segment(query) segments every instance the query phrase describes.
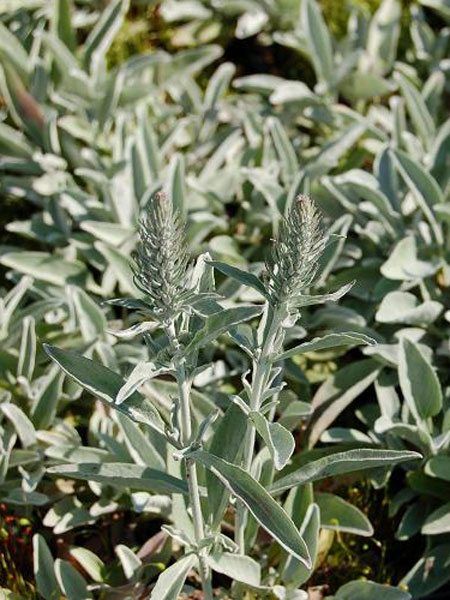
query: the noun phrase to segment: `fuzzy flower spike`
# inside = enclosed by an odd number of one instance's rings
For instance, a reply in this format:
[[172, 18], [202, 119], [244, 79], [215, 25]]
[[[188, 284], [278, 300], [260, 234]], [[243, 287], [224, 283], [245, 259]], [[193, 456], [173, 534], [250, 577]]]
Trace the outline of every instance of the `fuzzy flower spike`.
[[179, 212], [175, 210], [171, 201], [162, 191], [152, 197], [145, 209], [140, 221], [139, 240], [136, 250], [133, 255], [134, 263], [133, 267], [134, 283], [146, 296], [148, 301], [156, 315], [160, 317], [162, 321], [172, 318], [178, 311], [186, 285], [188, 265], [189, 260], [186, 241], [185, 224]]
[[272, 305], [277, 306], [298, 296], [313, 283], [319, 268], [319, 260], [327, 243], [327, 237], [323, 230], [320, 214], [311, 198], [304, 195], [299, 195], [292, 204], [286, 217], [282, 220], [278, 236], [274, 243], [266, 264], [266, 283], [269, 290]]

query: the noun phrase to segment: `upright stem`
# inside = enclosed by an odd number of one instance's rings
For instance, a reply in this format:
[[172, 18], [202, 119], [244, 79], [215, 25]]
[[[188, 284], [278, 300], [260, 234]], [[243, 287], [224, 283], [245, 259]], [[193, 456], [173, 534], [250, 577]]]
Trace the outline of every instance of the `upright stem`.
[[[266, 325], [264, 338], [260, 355], [253, 362], [253, 371], [250, 404], [250, 411], [259, 411], [261, 404], [263, 394], [266, 388], [272, 365], [270, 355], [273, 350], [273, 345], [279, 331], [281, 324], [280, 316], [277, 310], [273, 311], [269, 308], [268, 321]], [[239, 548], [240, 554], [245, 554], [245, 530], [248, 517], [248, 511], [243, 503], [238, 502], [236, 511], [235, 534], [235, 541]], [[249, 423], [247, 430], [244, 444], [243, 463], [243, 469], [250, 473], [252, 464], [256, 437], [256, 429]]]
[[[174, 362], [178, 387], [180, 403], [180, 411], [181, 415], [180, 424], [181, 441], [184, 447], [188, 446], [191, 441], [192, 433], [192, 422], [190, 404], [190, 395], [191, 383], [187, 376], [185, 358], [178, 356], [179, 344], [176, 336], [174, 323], [172, 321], [167, 328], [167, 333], [170, 341], [175, 351]], [[201, 505], [196, 464], [193, 460], [186, 458], [185, 462], [190, 504], [192, 511], [194, 528], [195, 542], [199, 545], [205, 536], [203, 515]], [[212, 600], [213, 596], [211, 572], [206, 562], [204, 550], [199, 550], [199, 556], [200, 574], [202, 581], [202, 586], [205, 600]]]

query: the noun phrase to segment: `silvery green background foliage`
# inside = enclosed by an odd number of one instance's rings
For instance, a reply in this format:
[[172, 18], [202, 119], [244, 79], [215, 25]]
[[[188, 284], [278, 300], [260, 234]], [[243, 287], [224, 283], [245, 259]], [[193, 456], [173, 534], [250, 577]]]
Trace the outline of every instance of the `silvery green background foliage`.
[[[445, 0], [412, 2], [404, 9], [397, 0], [384, 0], [373, 15], [363, 6], [353, 5], [343, 36], [332, 35], [315, 0], [252, 2], [164, 1], [158, 10], [182, 47], [173, 53], [161, 47], [110, 66], [106, 57], [130, 8], [127, 2], [35, 2], [0, 2], [1, 197], [26, 207], [26, 217], [8, 221], [0, 258], [6, 275], [0, 313], [1, 500], [12, 507], [43, 507], [43, 525], [57, 535], [92, 523], [121, 507], [167, 520], [169, 533], [156, 549], [160, 562], [170, 564], [172, 542], [190, 547], [190, 517], [181, 498], [182, 474], [167, 441], [154, 426], [155, 418], [169, 420], [177, 384], [165, 377], [150, 378], [139, 366], [148, 362], [148, 351], [138, 334], [151, 334], [125, 303], [107, 304], [104, 300], [139, 297], [130, 267], [140, 212], [157, 190], [165, 189], [175, 208], [186, 215], [190, 254], [216, 260], [215, 289], [227, 309], [263, 303], [256, 288], [270, 245], [297, 193], [309, 193], [320, 207], [331, 242], [325, 250], [312, 294], [327, 294], [356, 281], [343, 298], [301, 310], [301, 320], [286, 330], [282, 377], [273, 387], [279, 402], [274, 423], [252, 415], [261, 443], [252, 472], [276, 498], [281, 501], [314, 556], [320, 527], [371, 536], [372, 526], [364, 515], [334, 494], [314, 492], [312, 480], [303, 477], [302, 466], [324, 459], [316, 468], [339, 476], [340, 453], [358, 450], [418, 451], [424, 459], [368, 472], [373, 486], [387, 489], [390, 516], [400, 515], [396, 538], [423, 544], [424, 556], [414, 565], [405, 565], [402, 582], [414, 599], [428, 596], [450, 579], [449, 400], [448, 226], [450, 125], [448, 119], [450, 10]], [[225, 436], [230, 395], [241, 394], [241, 378], [251, 366], [251, 348], [255, 341], [255, 311], [247, 317], [254, 320], [225, 336], [228, 326], [213, 328], [200, 360], [210, 367], [194, 376], [193, 419], [199, 426], [217, 407], [221, 415], [209, 429], [209, 450], [214, 456], [214, 435]], [[59, 592], [70, 598], [90, 597], [112, 587], [100, 558], [84, 548], [73, 548], [73, 557], [89, 576], [83, 578], [67, 560], [53, 559], [43, 536], [34, 539], [38, 592], [46, 599]], [[275, 544], [279, 569], [274, 573], [251, 557], [242, 558], [222, 539], [208, 559], [214, 572], [230, 574], [246, 588], [271, 587], [279, 597], [301, 597], [311, 571]], [[261, 72], [245, 74], [225, 56], [218, 31], [224, 22], [238, 41], [257, 36], [262, 48], [273, 44], [286, 49], [311, 71], [305, 79]], [[115, 550], [129, 590], [154, 584], [158, 572], [140, 554], [121, 544]], [[98, 365], [93, 372], [77, 358], [64, 373], [43, 351], [43, 343], [83, 355]], [[277, 424], [300, 437], [301, 452], [286, 456], [274, 446], [269, 426]], [[376, 597], [380, 589], [352, 581], [335, 593], [335, 598]], [[181, 587], [196, 558], [178, 552], [173, 573]], [[361, 346], [338, 335], [349, 331], [378, 342]], [[212, 292], [212, 269], [199, 261], [206, 292]], [[101, 365], [108, 370], [109, 389], [100, 392], [96, 383]], [[126, 379], [129, 384], [115, 413], [100, 402], [114, 402]], [[79, 484], [62, 484], [56, 473], [71, 481], [88, 480], [89, 495], [81, 494]], [[88, 431], [81, 435], [72, 416], [87, 413]], [[246, 546], [252, 548], [257, 534], [256, 520], [246, 530]], [[314, 338], [332, 336], [329, 345], [315, 345]], [[240, 278], [224, 264], [254, 275]], [[391, 598], [407, 598], [409, 594], [396, 587]], [[207, 312], [198, 321], [207, 329]], [[155, 472], [170, 474], [157, 482]]]

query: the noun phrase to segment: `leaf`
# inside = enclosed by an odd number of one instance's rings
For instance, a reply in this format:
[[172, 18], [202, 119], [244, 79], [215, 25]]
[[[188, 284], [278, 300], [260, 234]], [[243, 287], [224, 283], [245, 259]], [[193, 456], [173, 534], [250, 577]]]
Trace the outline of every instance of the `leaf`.
[[400, 3], [396, 0], [384, 0], [381, 4], [371, 20], [367, 37], [365, 60], [361, 66], [361, 71], [366, 72], [375, 72], [380, 75], [385, 75], [391, 70], [397, 55], [397, 48], [400, 30], [402, 12]]
[[187, 576], [192, 567], [196, 564], [197, 560], [196, 555], [190, 554], [178, 560], [175, 564], [164, 570], [158, 578], [150, 596], [150, 600], [178, 600], [182, 587]]
[[168, 177], [168, 184], [167, 195], [172, 201], [175, 210], [179, 212], [181, 215], [185, 215], [187, 211], [187, 204], [185, 178], [185, 164], [183, 155], [179, 154], [175, 154], [170, 161]]
[[36, 583], [37, 590], [44, 600], [58, 600], [60, 595], [59, 587], [54, 572], [54, 562], [51, 553], [43, 536], [36, 533], [33, 537], [33, 567]]
[[226, 575], [234, 581], [238, 581], [251, 586], [259, 586], [261, 583], [261, 568], [258, 562], [248, 556], [229, 553], [230, 552], [216, 552], [207, 556], [207, 562], [211, 569], [219, 573]]
[[128, 378], [120, 389], [115, 400], [116, 405], [120, 405], [131, 396], [146, 382], [158, 376], [159, 374], [167, 372], [167, 368], [157, 368], [153, 362], [141, 362], [134, 367]]
[[70, 460], [73, 463], [96, 463], [109, 462], [113, 459], [113, 455], [106, 450], [100, 448], [85, 446], [75, 446], [69, 443], [50, 445], [45, 451], [45, 455], [50, 458], [66, 463]]
[[368, 581], [352, 581], [339, 588], [334, 598], [336, 600], [363, 600], [410, 600], [411, 596], [409, 593], [401, 589]]
[[97, 339], [104, 334], [107, 327], [107, 321], [104, 314], [96, 303], [85, 291], [77, 287], [70, 290], [74, 302], [74, 306], [83, 338], [87, 343]]
[[177, 84], [183, 78], [194, 75], [200, 71], [206, 66], [218, 59], [223, 53], [223, 49], [218, 45], [210, 44], [179, 51], [171, 57], [171, 60], [167, 62], [167, 73], [163, 73], [167, 76], [167, 81], [172, 84]]
[[419, 532], [424, 521], [425, 516], [424, 507], [420, 502], [415, 502], [407, 507], [407, 508], [403, 515], [399, 525], [395, 533], [395, 537], [399, 540], [403, 541], [411, 539], [414, 536]]
[[23, 158], [30, 161], [34, 150], [24, 135], [19, 131], [1, 122], [0, 125], [0, 148], [3, 154], [19, 158]]
[[102, 560], [95, 554], [87, 548], [79, 547], [74, 547], [69, 550], [70, 554], [80, 565], [93, 580], [98, 583], [102, 583], [104, 579], [104, 570], [105, 566]]
[[9, 402], [0, 403], [0, 410], [11, 422], [16, 430], [23, 447], [27, 448], [37, 443], [36, 433], [33, 425], [31, 421], [19, 407]]
[[300, 81], [284, 81], [282, 80], [280, 84], [276, 86], [270, 97], [270, 101], [274, 106], [294, 103], [296, 108], [301, 109], [308, 106], [320, 105], [323, 101], [320, 97], [316, 95], [310, 90], [306, 84]]
[[190, 458], [200, 462], [213, 472], [231, 492], [242, 501], [262, 527], [272, 535], [280, 544], [286, 550], [309, 568], [311, 563], [308, 548], [300, 535], [291, 519], [283, 509], [258, 482], [241, 468], [231, 464], [218, 457], [201, 450], [197, 450], [189, 454]]
[[269, 19], [267, 12], [256, 6], [250, 10], [245, 12], [239, 16], [236, 26], [235, 35], [237, 39], [244, 39], [255, 35], [261, 32]]
[[147, 173], [147, 177], [148, 181], [154, 184], [158, 181], [160, 172], [160, 160], [157, 136], [151, 125], [151, 122], [148, 115], [148, 110], [146, 106], [142, 106], [137, 108], [138, 128], [136, 135], [136, 139], [144, 169]]
[[321, 525], [323, 528], [350, 533], [363, 536], [372, 536], [374, 532], [372, 525], [364, 513], [348, 502], [336, 495], [327, 493], [316, 493], [315, 500], [320, 509], [321, 521]]
[[83, 387], [103, 401], [136, 422], [146, 424], [163, 434], [164, 430], [164, 425], [161, 418], [155, 408], [139, 393], [135, 392], [123, 403], [119, 405], [115, 404], [115, 400], [119, 391], [125, 383], [122, 377], [104, 366], [74, 352], [60, 349], [50, 345], [44, 344], [44, 348], [47, 353], [61, 368], [65, 372]]
[[401, 73], [396, 71], [394, 76], [399, 85], [406, 103], [409, 115], [417, 133], [425, 148], [428, 148], [435, 135], [435, 128], [433, 119], [426, 105], [424, 98], [412, 83]]
[[133, 282], [133, 277], [131, 268], [129, 258], [115, 248], [102, 242], [96, 242], [94, 245], [95, 249], [101, 253], [110, 267], [112, 272], [119, 283], [120, 290], [124, 293], [136, 296], [139, 295], [139, 291]]
[[340, 92], [349, 100], [353, 103], [359, 100], [369, 100], [374, 97], [384, 96], [392, 93], [394, 86], [387, 80], [374, 73], [367, 73], [355, 71], [343, 80], [339, 86]]
[[313, 64], [317, 79], [324, 83], [328, 87], [332, 87], [335, 78], [335, 74], [332, 45], [330, 35], [322, 16], [318, 4], [313, 0], [303, 0], [301, 7], [301, 22], [310, 58]]
[[90, 31], [89, 35], [84, 44], [84, 64], [92, 71], [96, 69], [98, 64], [104, 57], [114, 38], [121, 26], [129, 5], [129, 0], [113, 0], [101, 14], [100, 18], [93, 29]]
[[401, 581], [400, 585], [405, 586], [412, 593], [414, 598], [425, 598], [442, 586], [450, 579], [450, 544], [441, 544], [426, 550], [424, 555], [414, 566]]
[[71, 0], [56, 0], [54, 9], [52, 12], [52, 28], [60, 39], [71, 51], [75, 50], [76, 44], [76, 38], [74, 30], [72, 27], [71, 18], [72, 18], [71, 11], [72, 7], [71, 4]]
[[80, 223], [80, 229], [89, 233], [99, 240], [113, 246], [119, 246], [125, 242], [133, 236], [133, 231], [121, 224], [90, 220], [85, 220]]
[[326, 349], [360, 345], [367, 345], [372, 346], [376, 344], [375, 340], [364, 334], [356, 332], [343, 332], [339, 333], [329, 334], [322, 337], [313, 338], [311, 341], [302, 343], [296, 347], [286, 350], [276, 357], [276, 361], [282, 360], [306, 353], [313, 352]]
[[17, 377], [24, 377], [28, 382], [32, 380], [35, 365], [36, 353], [36, 342], [35, 319], [31, 316], [27, 315], [23, 320], [22, 325], [22, 334], [18, 360], [17, 373]]
[[402, 451], [378, 449], [355, 449], [342, 452], [338, 452], [312, 461], [301, 467], [295, 471], [275, 481], [269, 489], [270, 493], [274, 494], [278, 494], [293, 487], [320, 480], [329, 477], [357, 471], [362, 471], [379, 467], [392, 467], [402, 462], [423, 458], [419, 453], [411, 451]]
[[268, 299], [269, 296], [265, 287], [261, 280], [256, 275], [225, 263], [217, 261], [208, 261], [209, 266], [210, 265], [228, 277], [233, 279], [241, 284], [252, 288], [259, 292], [264, 297]]
[[288, 557], [283, 572], [283, 582], [289, 585], [289, 587], [298, 587], [307, 581], [313, 571], [319, 548], [320, 518], [320, 511], [317, 504], [311, 502], [308, 506], [300, 529], [300, 533], [304, 538], [311, 556], [312, 562], [312, 566], [309, 570], [303, 564], [296, 560], [291, 556]]
[[280, 121], [280, 120], [275, 117], [269, 117], [267, 120], [267, 125], [280, 161], [284, 183], [289, 184], [295, 177], [300, 169], [295, 151], [291, 143], [287, 132]]
[[442, 204], [444, 200], [443, 195], [437, 183], [430, 174], [426, 172], [418, 162], [412, 159], [406, 154], [398, 150], [392, 152], [393, 160], [400, 174], [409, 188], [422, 212], [430, 225], [438, 244], [443, 244], [443, 236], [442, 229], [435, 216], [433, 211], [433, 207]]
[[279, 423], [270, 423], [264, 416], [257, 412], [251, 411], [248, 416], [253, 422], [256, 429], [268, 448], [276, 469], [281, 470], [289, 461], [295, 448], [295, 441], [292, 435], [284, 426]]
[[203, 109], [205, 112], [214, 109], [221, 97], [225, 94], [236, 71], [236, 68], [234, 64], [230, 62], [223, 62], [217, 69], [208, 81], [204, 96], [204, 104]]
[[53, 365], [47, 374], [40, 381], [39, 389], [35, 397], [30, 416], [32, 422], [36, 429], [46, 429], [50, 427], [55, 417], [58, 403], [61, 396], [61, 390], [64, 377], [64, 373], [59, 369], [57, 365]]
[[421, 530], [422, 534], [427, 535], [438, 535], [448, 533], [450, 532], [450, 501], [431, 513], [426, 519]]
[[115, 552], [119, 559], [121, 564], [126, 578], [131, 579], [136, 576], [140, 570], [142, 566], [142, 562], [131, 549], [121, 543], [115, 547]]
[[65, 260], [55, 255], [48, 254], [44, 252], [26, 251], [22, 250], [19, 252], [8, 252], [0, 256], [0, 263], [7, 267], [25, 274], [30, 275], [36, 279], [58, 286], [65, 286], [68, 282], [85, 286], [87, 275], [86, 266], [78, 260], [69, 261]]
[[151, 442], [148, 432], [143, 433], [137, 424], [121, 413], [117, 413], [117, 419], [125, 439], [129, 451], [134, 461], [138, 464], [147, 466], [161, 470], [165, 469], [165, 462]]
[[91, 599], [93, 596], [88, 590], [86, 582], [80, 573], [72, 565], [72, 564], [64, 560], [56, 559], [55, 564], [55, 574], [62, 591], [67, 598], [67, 600], [84, 600]]
[[322, 304], [328, 302], [335, 302], [345, 295], [353, 286], [355, 282], [350, 282], [342, 286], [334, 292], [318, 295], [301, 295], [295, 298], [291, 301], [293, 306], [300, 308], [307, 306], [318, 304]]
[[380, 268], [382, 275], [388, 279], [394, 280], [407, 281], [418, 278], [422, 279], [434, 274], [437, 267], [431, 263], [419, 260], [417, 257], [417, 249], [415, 237], [411, 235], [406, 237], [398, 242], [390, 253], [388, 259]]
[[375, 316], [376, 321], [381, 323], [400, 324], [406, 324], [420, 326], [429, 325], [435, 321], [441, 313], [443, 309], [443, 305], [437, 301], [431, 300], [426, 300], [422, 304], [418, 304], [418, 300], [416, 296], [408, 292], [396, 291], [387, 293], [384, 297]]
[[208, 317], [203, 328], [198, 331], [185, 349], [185, 353], [189, 354], [207, 345], [214, 340], [220, 335], [226, 332], [229, 328], [249, 320], [261, 314], [262, 310], [262, 306], [240, 306], [240, 307], [225, 309]]
[[341, 412], [346, 408], [366, 389], [374, 382], [378, 375], [381, 366], [373, 359], [366, 359], [361, 361], [354, 362], [342, 368], [326, 380], [319, 388], [313, 398], [312, 404], [314, 420], [311, 427], [309, 437], [309, 447], [314, 446], [322, 434], [334, 421]]
[[31, 67], [31, 61], [30, 61], [26, 51], [20, 42], [18, 37], [11, 32], [1, 21], [0, 23], [0, 62], [6, 61], [10, 63], [23, 82], [27, 82]]
[[162, 471], [144, 466], [129, 463], [85, 463], [83, 464], [64, 464], [51, 467], [47, 469], [47, 473], [64, 477], [88, 481], [93, 481], [114, 487], [129, 488], [141, 491], [149, 491], [166, 494], [176, 493], [187, 494], [187, 486], [185, 482]]
[[[245, 436], [247, 428], [247, 421], [242, 412], [237, 406], [231, 404], [226, 411], [224, 416], [219, 422], [214, 432], [209, 448], [210, 453], [223, 459], [230, 463], [236, 463], [242, 450], [242, 441]], [[208, 470], [206, 473], [206, 480], [208, 499], [208, 505], [212, 520], [212, 529], [215, 530], [219, 527], [228, 502], [229, 494], [228, 489], [222, 485], [212, 473]]]
[[401, 390], [410, 409], [415, 416], [420, 419], [426, 419], [437, 414], [441, 411], [443, 403], [442, 390], [436, 373], [431, 365], [422, 353], [418, 345], [404, 337], [400, 340], [399, 364], [398, 373]]
[[268, 74], [255, 74], [237, 78], [232, 82], [233, 87], [239, 90], [263, 94], [268, 95], [276, 90], [276, 89], [286, 81], [280, 77]]
[[442, 454], [431, 458], [427, 463], [425, 467], [425, 473], [433, 477], [441, 479], [445, 481], [450, 481], [450, 457]]

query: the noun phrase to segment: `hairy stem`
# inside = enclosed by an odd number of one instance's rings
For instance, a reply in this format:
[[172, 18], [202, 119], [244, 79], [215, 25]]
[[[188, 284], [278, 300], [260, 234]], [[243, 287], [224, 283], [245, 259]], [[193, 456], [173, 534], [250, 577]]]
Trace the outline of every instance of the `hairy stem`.
[[[280, 330], [282, 321], [280, 312], [269, 307], [267, 321], [264, 334], [264, 338], [259, 356], [253, 360], [253, 370], [250, 403], [250, 409], [253, 411], [259, 411], [261, 404], [263, 394], [266, 389], [272, 366], [271, 356], [274, 344]], [[236, 512], [235, 535], [235, 541], [239, 548], [240, 554], [245, 554], [245, 532], [248, 516], [248, 510], [243, 503], [238, 502]], [[245, 471], [250, 472], [253, 459], [256, 436], [256, 431], [253, 425], [248, 424], [244, 445], [243, 462], [243, 467]]]
[[[192, 421], [190, 403], [190, 395], [191, 383], [187, 376], [185, 362], [185, 358], [178, 355], [179, 345], [175, 330], [173, 320], [167, 328], [167, 332], [171, 345], [175, 351], [174, 362], [179, 393], [181, 420], [180, 418], [181, 440], [184, 447], [188, 446], [191, 441], [192, 431]], [[195, 542], [199, 545], [205, 536], [204, 523], [201, 506], [196, 463], [190, 459], [185, 460], [187, 482], [189, 491], [189, 500], [192, 512], [195, 538]], [[205, 600], [213, 600], [211, 572], [206, 562], [205, 557], [204, 550], [199, 550], [199, 559], [200, 573]]]

